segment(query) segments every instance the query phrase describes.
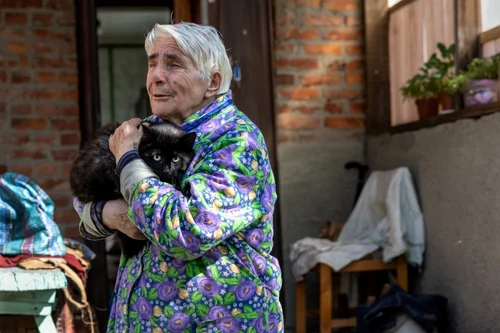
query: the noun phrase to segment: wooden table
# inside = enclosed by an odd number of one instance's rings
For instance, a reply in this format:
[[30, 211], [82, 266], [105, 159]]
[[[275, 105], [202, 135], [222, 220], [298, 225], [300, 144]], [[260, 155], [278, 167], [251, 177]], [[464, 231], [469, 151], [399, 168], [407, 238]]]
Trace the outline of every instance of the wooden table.
[[10, 268], [0, 268], [0, 315], [23, 315], [34, 316], [39, 332], [44, 333], [56, 333], [56, 328], [52, 319], [51, 314], [55, 304], [56, 295], [56, 291], [67, 287], [67, 282], [65, 274], [61, 271], [56, 269], [52, 270], [27, 270], [16, 267]]

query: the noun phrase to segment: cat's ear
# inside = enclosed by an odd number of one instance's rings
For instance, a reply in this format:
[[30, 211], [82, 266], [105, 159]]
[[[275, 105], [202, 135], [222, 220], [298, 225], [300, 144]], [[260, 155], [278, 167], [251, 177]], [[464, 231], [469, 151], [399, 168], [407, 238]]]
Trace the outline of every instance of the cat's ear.
[[154, 135], [148, 125], [142, 124], [142, 128], [143, 132], [142, 140], [146, 141], [150, 141], [154, 140]]
[[196, 133], [192, 132], [186, 134], [182, 137], [181, 138], [179, 142], [182, 148], [186, 150], [190, 150], [193, 148], [195, 140], [196, 140]]

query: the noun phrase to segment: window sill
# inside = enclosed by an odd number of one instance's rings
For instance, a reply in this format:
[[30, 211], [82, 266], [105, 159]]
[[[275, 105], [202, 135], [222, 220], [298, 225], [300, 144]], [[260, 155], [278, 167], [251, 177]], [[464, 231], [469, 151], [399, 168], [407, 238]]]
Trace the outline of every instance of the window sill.
[[419, 120], [414, 122], [399, 125], [391, 127], [389, 130], [384, 131], [372, 132], [368, 131], [368, 134], [377, 135], [387, 133], [394, 134], [419, 130], [424, 128], [428, 128], [443, 124], [452, 122], [463, 119], [477, 119], [483, 116], [495, 113], [500, 111], [500, 102], [496, 102], [490, 104], [461, 109], [448, 114], [444, 114]]

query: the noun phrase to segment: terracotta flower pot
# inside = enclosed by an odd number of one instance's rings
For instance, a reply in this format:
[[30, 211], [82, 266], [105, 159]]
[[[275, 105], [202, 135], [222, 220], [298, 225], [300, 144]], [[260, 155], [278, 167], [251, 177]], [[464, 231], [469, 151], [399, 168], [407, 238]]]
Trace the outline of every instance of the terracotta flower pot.
[[455, 107], [454, 96], [444, 92], [442, 92], [439, 96], [439, 102], [441, 106], [441, 109], [442, 111], [447, 110], [453, 110]]
[[439, 112], [439, 99], [437, 98], [430, 98], [428, 99], [418, 99], [415, 101], [419, 115], [420, 119], [426, 118], [428, 117], [437, 116]]

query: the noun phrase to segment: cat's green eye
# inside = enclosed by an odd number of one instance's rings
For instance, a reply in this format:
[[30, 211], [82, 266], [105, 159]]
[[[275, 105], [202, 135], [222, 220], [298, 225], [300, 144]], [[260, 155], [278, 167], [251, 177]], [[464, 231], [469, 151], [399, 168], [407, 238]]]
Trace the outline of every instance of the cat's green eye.
[[174, 163], [178, 163], [180, 160], [181, 159], [177, 156], [175, 156], [172, 158], [172, 162]]
[[160, 161], [162, 159], [161, 156], [162, 155], [156, 154], [153, 156], [154, 161]]

